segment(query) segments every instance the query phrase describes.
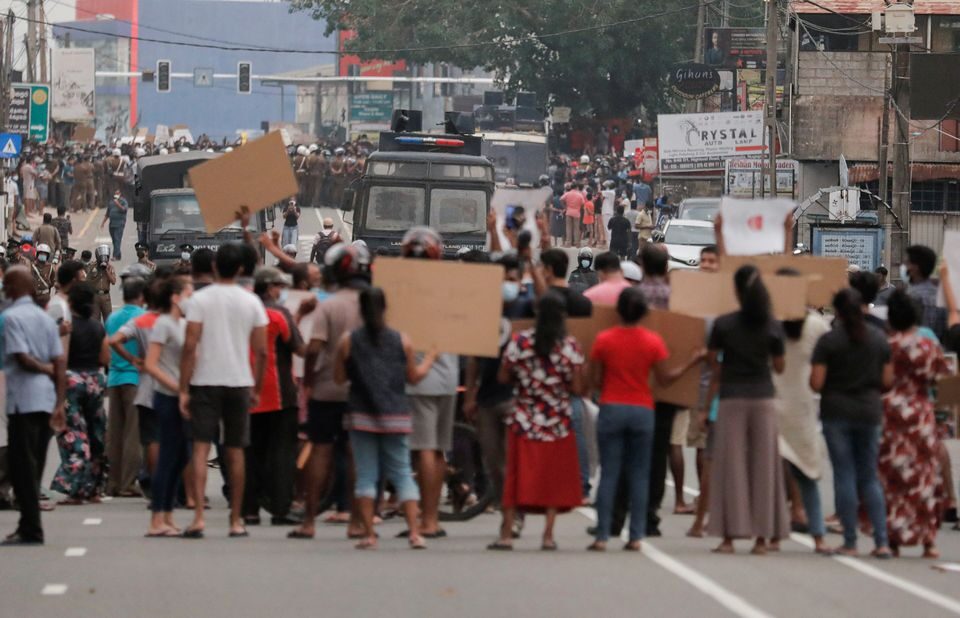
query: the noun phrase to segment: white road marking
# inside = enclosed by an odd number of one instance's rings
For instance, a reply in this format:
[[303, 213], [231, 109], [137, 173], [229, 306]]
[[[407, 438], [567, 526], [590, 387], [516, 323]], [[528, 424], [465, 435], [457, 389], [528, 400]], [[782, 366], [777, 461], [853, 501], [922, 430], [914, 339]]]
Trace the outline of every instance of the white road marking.
[[[896, 576], [865, 563], [859, 559], [843, 556], [832, 556], [834, 560], [867, 576], [887, 584], [947, 610], [960, 616], [960, 601], [944, 595], [923, 586]], [[799, 544], [811, 549], [815, 548], [810, 536], [791, 532], [790, 539]], [[699, 491], [684, 485], [684, 491], [695, 496], [699, 496]], [[675, 487], [674, 483], [668, 480], [666, 484], [671, 487]]]
[[52, 596], [61, 595], [65, 594], [68, 588], [67, 584], [46, 584], [43, 588], [41, 592], [42, 595]]
[[[709, 596], [736, 615], [746, 618], [772, 618], [770, 614], [766, 613], [699, 572], [689, 567], [653, 546], [650, 542], [645, 540], [643, 544], [643, 554], [659, 566], [679, 577], [705, 594]], [[596, 524], [596, 515], [594, 510], [589, 508], [580, 508], [576, 511]]]
[[[952, 598], [910, 581], [896, 576], [865, 563], [863, 560], [844, 556], [832, 556], [833, 560], [863, 574], [913, 595], [923, 600], [940, 607], [956, 615], [960, 615], [960, 601]], [[812, 549], [814, 545], [812, 540], [806, 535], [792, 533], [790, 537], [793, 541]]]
[[71, 547], [66, 550], [64, 556], [67, 557], [81, 557], [85, 556], [87, 552], [87, 548], [83, 547]]
[[112, 243], [112, 238], [109, 236], [97, 236], [95, 239], [95, 243], [99, 245], [100, 244], [108, 244]]
[[102, 519], [100, 518], [87, 518], [83, 520], [83, 525], [89, 525], [94, 526], [103, 524], [102, 523]]

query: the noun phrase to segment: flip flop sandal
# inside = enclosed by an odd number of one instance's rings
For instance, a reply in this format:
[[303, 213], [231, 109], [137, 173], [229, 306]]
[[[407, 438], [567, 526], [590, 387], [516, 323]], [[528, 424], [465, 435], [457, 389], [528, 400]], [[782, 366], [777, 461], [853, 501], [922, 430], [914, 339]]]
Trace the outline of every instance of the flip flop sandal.
[[554, 541], [549, 543], [543, 543], [541, 546], [541, 551], [558, 551], [558, 546]]
[[293, 530], [288, 533], [287, 536], [288, 539], [293, 539], [310, 540], [314, 539], [314, 534], [305, 533], [299, 530]]
[[143, 536], [146, 538], [176, 538], [182, 536], [181, 534], [174, 530], [168, 530], [158, 533], [147, 533]]
[[426, 550], [427, 546], [423, 538], [418, 538], [414, 539], [410, 539], [409, 544], [410, 549], [415, 550]]
[[606, 551], [606, 546], [597, 544], [598, 543], [593, 543], [586, 548], [588, 551], [601, 553]]
[[181, 534], [182, 538], [189, 539], [200, 539], [204, 538], [204, 529], [187, 529]]
[[432, 533], [421, 533], [421, 536], [427, 539], [434, 539], [445, 538], [448, 536], [446, 531], [443, 529], [439, 529]]
[[[367, 538], [367, 535], [362, 533], [358, 534], [356, 533], [348, 534], [348, 540], [358, 540], [362, 539]], [[375, 533], [375, 537], [379, 539], [380, 537], [379, 533]]]
[[354, 545], [355, 549], [364, 551], [375, 550], [377, 549], [377, 544], [376, 540], [365, 539]]
[[228, 535], [229, 538], [245, 538], [250, 536], [247, 530], [241, 531], [230, 531]]
[[513, 549], [512, 544], [503, 543], [499, 541], [495, 541], [487, 546], [486, 549], [493, 551], [512, 551]]

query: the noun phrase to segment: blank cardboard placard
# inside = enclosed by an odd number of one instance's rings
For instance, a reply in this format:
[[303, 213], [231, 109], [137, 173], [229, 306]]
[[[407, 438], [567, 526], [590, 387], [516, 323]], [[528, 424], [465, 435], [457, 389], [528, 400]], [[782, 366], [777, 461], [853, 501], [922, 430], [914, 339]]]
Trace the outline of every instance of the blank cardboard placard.
[[[670, 276], [671, 291], [670, 304], [670, 311], [698, 317], [707, 318], [737, 311], [739, 306], [735, 291], [732, 272], [711, 273], [691, 270], [673, 270]], [[808, 283], [806, 279], [795, 277], [762, 275], [762, 278], [767, 288], [772, 301], [774, 317], [779, 320], [791, 320], [804, 318], [806, 313], [807, 287]]]
[[252, 212], [257, 212], [298, 192], [298, 187], [286, 151], [279, 133], [272, 133], [229, 153], [196, 166], [189, 170], [191, 185], [195, 190], [207, 231], [213, 233], [237, 220], [236, 213], [245, 205]]
[[812, 307], [820, 307], [831, 306], [834, 294], [850, 285], [847, 271], [848, 261], [844, 258], [812, 256], [797, 256], [781, 254], [779, 255], [745, 256], [724, 256], [721, 260], [721, 271], [731, 275], [743, 265], [750, 264], [755, 266], [765, 275], [774, 275], [782, 268], [792, 268], [807, 278], [807, 304]]
[[78, 126], [80, 125], [74, 127], [72, 135], [72, 140], [79, 142], [88, 142], [93, 140], [95, 136], [95, 128], [87, 126]]
[[960, 406], [960, 376], [949, 376], [938, 381], [936, 386], [937, 394], [937, 403], [942, 406]]
[[[669, 368], [684, 364], [689, 360], [695, 351], [704, 347], [706, 338], [706, 324], [704, 319], [668, 311], [652, 310], [643, 321], [641, 325], [659, 334], [663, 339], [670, 353], [667, 364]], [[591, 318], [571, 318], [566, 321], [567, 332], [577, 340], [585, 357], [589, 359], [596, 338], [600, 332], [618, 325], [620, 321], [615, 308], [595, 305]], [[656, 401], [662, 401], [685, 407], [695, 407], [699, 400], [699, 387], [700, 371], [691, 369], [669, 387], [660, 387], [651, 375], [651, 383]], [[534, 320], [517, 320], [512, 323], [514, 333], [534, 327]]]
[[499, 265], [391, 258], [378, 258], [373, 267], [373, 285], [384, 290], [387, 303], [387, 321], [390, 327], [408, 335], [417, 350], [424, 351], [434, 347], [440, 352], [482, 357], [497, 357], [499, 353], [499, 331], [502, 308], [502, 295], [503, 269]]

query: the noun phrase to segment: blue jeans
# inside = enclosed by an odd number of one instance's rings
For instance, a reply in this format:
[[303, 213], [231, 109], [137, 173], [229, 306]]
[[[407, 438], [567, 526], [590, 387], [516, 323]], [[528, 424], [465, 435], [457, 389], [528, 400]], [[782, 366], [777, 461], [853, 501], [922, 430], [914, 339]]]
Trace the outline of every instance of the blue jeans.
[[298, 233], [299, 231], [298, 226], [288, 226], [284, 225], [282, 229], [282, 234], [281, 247], [291, 244], [297, 245], [298, 241]]
[[605, 542], [609, 538], [615, 500], [621, 472], [627, 475], [629, 489], [630, 513], [630, 542], [645, 537], [649, 494], [649, 482], [655, 419], [653, 410], [639, 406], [601, 404], [597, 427], [601, 472], [597, 498], [598, 527], [595, 539]]
[[157, 464], [152, 479], [151, 512], [172, 512], [176, 494], [177, 486], [182, 472], [190, 459], [190, 446], [186, 432], [186, 420], [180, 415], [179, 398], [156, 392], [154, 396], [154, 405], [153, 414], [157, 415], [159, 454]]
[[807, 517], [809, 533], [814, 537], [823, 537], [825, 534], [825, 527], [818, 485], [817, 481], [809, 478], [798, 468], [788, 461], [790, 470], [799, 487], [804, 508]]
[[373, 499], [377, 497], [381, 471], [386, 480], [390, 481], [395, 488], [400, 502], [416, 501], [420, 499], [419, 489], [413, 478], [407, 434], [382, 434], [359, 431], [350, 431], [350, 438], [353, 450], [356, 474], [355, 497]]
[[590, 468], [589, 453], [587, 441], [584, 431], [584, 415], [587, 414], [586, 407], [582, 398], [576, 397], [571, 399], [572, 407], [572, 424], [576, 440], [582, 486], [582, 493], [584, 497], [588, 497], [591, 489], [590, 478]]
[[877, 473], [879, 440], [882, 427], [877, 423], [858, 423], [842, 420], [824, 420], [823, 433], [826, 441], [833, 470], [836, 510], [844, 530], [844, 548], [856, 549], [858, 503], [861, 498], [872, 526], [876, 548], [888, 546], [885, 499]]
[[111, 224], [109, 227], [109, 232], [111, 237], [113, 257], [118, 260], [121, 258], [121, 245], [125, 225], [119, 225], [119, 226]]

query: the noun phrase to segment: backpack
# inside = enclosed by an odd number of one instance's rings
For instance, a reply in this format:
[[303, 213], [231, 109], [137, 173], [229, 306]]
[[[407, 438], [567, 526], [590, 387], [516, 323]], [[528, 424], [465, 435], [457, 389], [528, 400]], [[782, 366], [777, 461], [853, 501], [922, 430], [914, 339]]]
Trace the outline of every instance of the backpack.
[[324, 257], [327, 251], [333, 246], [341, 241], [339, 234], [335, 232], [328, 234], [318, 233], [311, 252], [311, 261], [319, 264], [323, 264]]

